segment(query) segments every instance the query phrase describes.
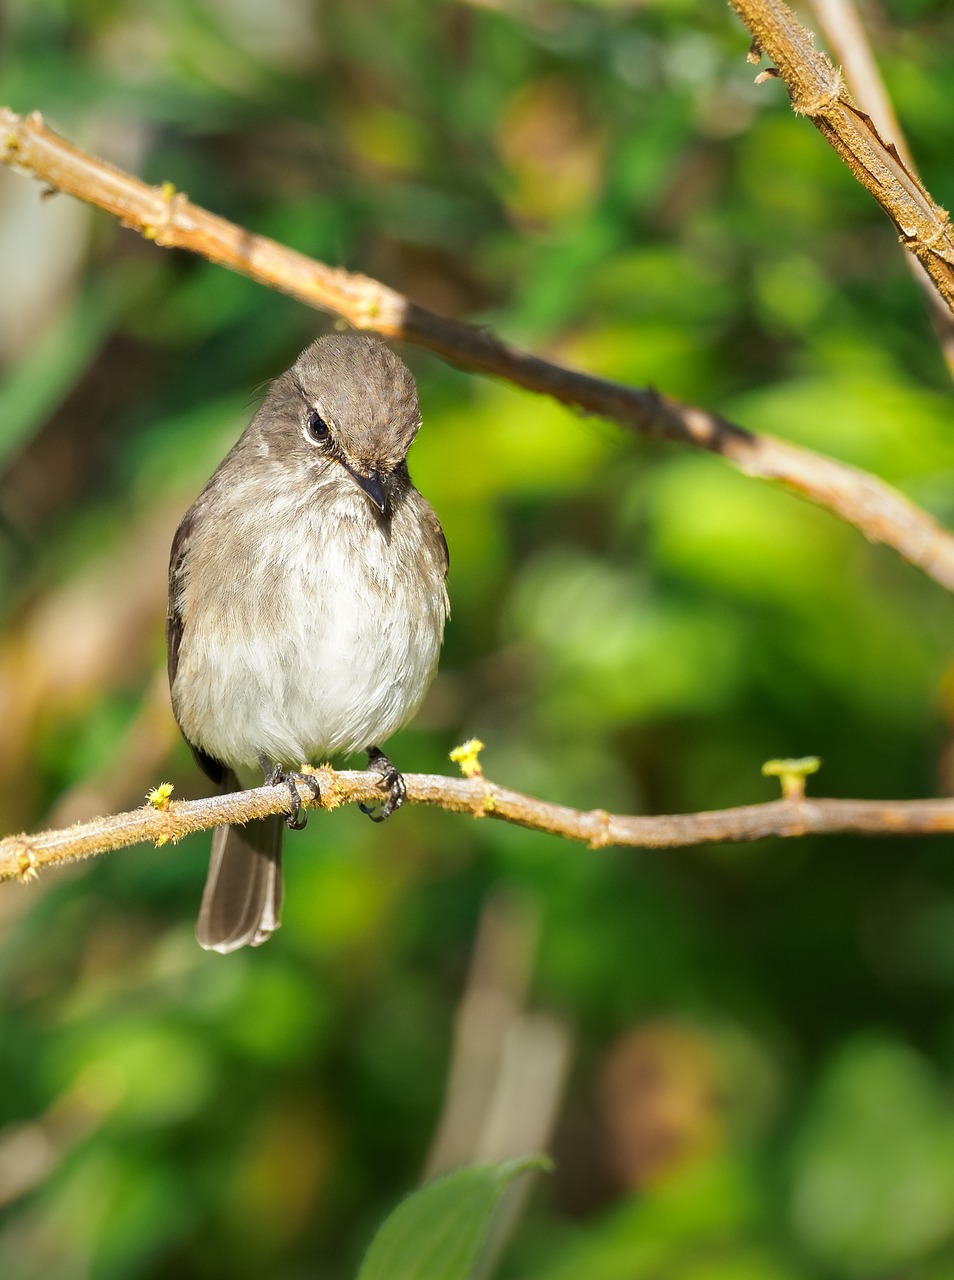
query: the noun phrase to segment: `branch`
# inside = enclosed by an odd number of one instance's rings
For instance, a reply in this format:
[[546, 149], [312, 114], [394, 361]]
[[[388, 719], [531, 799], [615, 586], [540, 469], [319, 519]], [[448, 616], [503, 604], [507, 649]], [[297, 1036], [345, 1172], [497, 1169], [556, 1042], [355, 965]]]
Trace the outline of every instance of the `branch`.
[[[881, 136], [890, 140], [902, 161], [912, 173], [916, 173], [916, 167], [905, 136], [896, 116], [859, 14], [852, 0], [811, 0], [831, 50], [840, 63], [851, 94], [859, 106], [868, 113]], [[922, 264], [911, 253], [903, 255], [915, 280], [925, 295], [933, 325], [950, 374], [954, 378], [954, 317], [944, 302]]]
[[826, 508], [861, 531], [870, 541], [885, 544], [948, 590], [954, 590], [954, 537], [891, 486], [858, 469], [769, 436], [758, 436], [700, 408], [688, 407], [651, 389], [638, 389], [566, 368], [510, 347], [484, 329], [435, 315], [374, 279], [333, 268], [239, 227], [195, 205], [169, 184], [152, 188], [63, 140], [45, 126], [38, 112], [24, 118], [0, 107], [0, 160], [56, 189], [100, 207], [160, 246], [186, 249], [287, 294], [310, 306], [341, 316], [356, 328], [373, 330], [388, 338], [420, 344], [462, 368], [500, 377], [588, 413], [610, 419], [631, 430], [701, 448], [723, 456], [746, 475], [775, 481]]
[[954, 311], [954, 235], [947, 212], [937, 205], [905, 162], [894, 144], [884, 142], [869, 115], [853, 106], [841, 76], [826, 56], [814, 47], [813, 38], [782, 0], [727, 0], [754, 36], [753, 60], [764, 52], [775, 62], [777, 70], [762, 75], [781, 75], [796, 113], [806, 115], [896, 225], [902, 243], [919, 259], [950, 310]]
[[[767, 803], [689, 814], [655, 816], [616, 816], [601, 810], [581, 811], [537, 799], [497, 785], [480, 776], [464, 777], [406, 774], [407, 801], [481, 818], [488, 817], [583, 843], [593, 850], [614, 846], [669, 848], [813, 834], [841, 834], [911, 836], [954, 832], [954, 799], [891, 801], [806, 799], [797, 787], [789, 797]], [[162, 787], [152, 803], [134, 811], [79, 824], [64, 830], [8, 837], [0, 842], [0, 881], [29, 881], [43, 868], [150, 841], [158, 845], [177, 841], [185, 835], [225, 823], [239, 823], [288, 810], [288, 787], [277, 785], [192, 801], [173, 802], [161, 796]], [[379, 773], [336, 771], [325, 765], [314, 772], [322, 794], [321, 808], [356, 802], [374, 803], [382, 798]], [[315, 807], [315, 799], [305, 784], [297, 784], [303, 806]]]

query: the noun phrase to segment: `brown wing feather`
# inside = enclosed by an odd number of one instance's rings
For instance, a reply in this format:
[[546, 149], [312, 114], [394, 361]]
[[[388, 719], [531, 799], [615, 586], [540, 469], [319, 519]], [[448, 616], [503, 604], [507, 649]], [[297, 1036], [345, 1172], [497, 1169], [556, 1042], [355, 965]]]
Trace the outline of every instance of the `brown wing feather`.
[[443, 550], [443, 561], [444, 575], [446, 579], [449, 569], [449, 550], [443, 530], [439, 520], [435, 512], [428, 504], [427, 513], [428, 522], [430, 523], [435, 536]]
[[170, 690], [174, 684], [178, 663], [178, 658], [183, 629], [182, 618], [177, 604], [179, 583], [185, 552], [185, 548], [192, 526], [192, 509], [190, 508], [179, 525], [174, 536], [170, 556], [166, 629], [168, 672]]
[[[184, 624], [178, 605], [179, 584], [188, 541], [192, 529], [194, 506], [183, 517], [174, 537], [170, 556], [168, 604], [166, 626], [168, 677], [171, 691], [175, 680]], [[225, 773], [225, 765], [204, 752], [186, 738], [195, 759], [202, 771], [215, 783], [222, 784]], [[175, 703], [173, 699], [173, 711], [175, 715]]]

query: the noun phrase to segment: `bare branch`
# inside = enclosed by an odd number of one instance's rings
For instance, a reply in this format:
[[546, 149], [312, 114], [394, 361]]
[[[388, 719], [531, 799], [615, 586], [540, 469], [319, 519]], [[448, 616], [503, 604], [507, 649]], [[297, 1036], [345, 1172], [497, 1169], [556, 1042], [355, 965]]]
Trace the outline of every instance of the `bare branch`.
[[885, 544], [948, 590], [954, 590], [954, 537], [891, 486], [855, 468], [769, 436], [759, 436], [702, 409], [689, 407], [650, 389], [637, 389], [563, 367], [510, 347], [485, 330], [436, 315], [375, 280], [330, 267], [229, 222], [195, 205], [169, 184], [152, 188], [63, 140], [47, 128], [37, 112], [26, 118], [0, 107], [0, 158], [15, 168], [109, 212], [161, 246], [187, 249], [289, 295], [306, 304], [343, 317], [356, 328], [374, 330], [386, 337], [421, 344], [462, 368], [500, 377], [588, 413], [610, 419], [631, 430], [698, 447], [723, 456], [746, 475], [775, 481], [824, 507], [860, 530], [868, 540]]
[[884, 140], [893, 145], [904, 163], [912, 171], [916, 170], [915, 163], [885, 87], [858, 11], [852, 0], [812, 0], [812, 4], [832, 51], [839, 62], [849, 89], [857, 105], [867, 112]]
[[[407, 801], [482, 818], [489, 817], [583, 843], [593, 849], [615, 846], [666, 848], [816, 834], [847, 834], [907, 836], [954, 832], [954, 799], [883, 801], [789, 798], [761, 804], [690, 814], [651, 816], [612, 815], [602, 810], [581, 811], [533, 798], [495, 784], [480, 776], [464, 778], [406, 774]], [[30, 881], [42, 868], [150, 841], [161, 845], [223, 823], [239, 823], [288, 810], [288, 787], [279, 785], [186, 802], [158, 801], [128, 813], [102, 818], [63, 830], [8, 837], [0, 842], [0, 881]], [[360, 801], [367, 803], [382, 799], [379, 774], [370, 772], [336, 771], [326, 765], [315, 771], [325, 809]], [[314, 807], [315, 801], [307, 787], [298, 784], [303, 806]]]
[[812, 36], [781, 0], [728, 0], [754, 37], [755, 48], [771, 57], [788, 90], [794, 111], [807, 116], [848, 166], [859, 182], [868, 189], [897, 227], [902, 243], [920, 260], [948, 308], [954, 311], [954, 235], [947, 212], [935, 203], [911, 169], [905, 163], [894, 143], [885, 143], [870, 116], [853, 105], [839, 73], [824, 54], [815, 48]]
[[[853, 0], [811, 0], [831, 49], [840, 63], [847, 83], [855, 102], [868, 113], [882, 137], [892, 143], [906, 166], [915, 174], [916, 167], [905, 136], [897, 119], [860, 17]], [[954, 378], [954, 318], [919, 260], [907, 252], [904, 257], [915, 280], [924, 293], [936, 335], [950, 373]]]

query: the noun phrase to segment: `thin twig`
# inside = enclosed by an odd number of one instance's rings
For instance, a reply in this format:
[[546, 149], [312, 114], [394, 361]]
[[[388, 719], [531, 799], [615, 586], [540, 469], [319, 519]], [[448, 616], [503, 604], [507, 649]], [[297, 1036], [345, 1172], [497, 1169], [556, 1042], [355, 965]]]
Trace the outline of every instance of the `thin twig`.
[[[613, 815], [601, 810], [581, 811], [533, 798], [495, 784], [480, 775], [467, 778], [406, 774], [407, 801], [481, 818], [489, 817], [583, 843], [594, 849], [616, 846], [666, 848], [813, 834], [846, 834], [907, 836], [954, 832], [954, 799], [878, 801], [791, 798], [728, 809], [687, 814], [652, 816]], [[144, 842], [163, 844], [223, 823], [239, 823], [288, 810], [288, 787], [277, 785], [192, 801], [168, 801], [56, 831], [8, 837], [0, 842], [0, 880], [30, 881], [44, 867], [97, 855]], [[353, 802], [381, 800], [380, 776], [373, 772], [336, 771], [325, 765], [315, 772], [326, 809]], [[315, 801], [306, 785], [298, 784], [303, 805], [314, 806]]]
[[[871, 118], [880, 135], [895, 147], [902, 161], [913, 174], [917, 171], [907, 140], [896, 116], [859, 14], [853, 0], [811, 0], [829, 45], [840, 64], [848, 86], [855, 101]], [[910, 253], [905, 253], [904, 258], [915, 280], [924, 293], [938, 341], [950, 373], [954, 378], [954, 318], [920, 261]]]
[[355, 327], [425, 346], [460, 367], [500, 377], [636, 431], [701, 448], [723, 456], [745, 474], [781, 483], [858, 528], [871, 541], [885, 544], [948, 590], [954, 590], [954, 536], [888, 484], [858, 469], [769, 436], [759, 436], [705, 410], [686, 406], [653, 390], [630, 387], [552, 363], [509, 346], [484, 329], [435, 315], [374, 279], [333, 268], [241, 228], [191, 203], [170, 184], [152, 188], [65, 141], [46, 127], [38, 112], [24, 118], [0, 107], [0, 158], [15, 168], [109, 212], [161, 246], [184, 248], [283, 292], [308, 305], [343, 317]]
[[868, 189], [897, 227], [902, 243], [921, 261], [948, 308], [954, 311], [954, 235], [947, 212], [937, 205], [900, 155], [894, 144], [884, 142], [870, 116], [853, 105], [840, 74], [824, 54], [815, 48], [812, 35], [781, 0], [727, 0], [754, 36], [754, 50], [770, 56], [784, 81], [795, 111], [808, 117], [843, 160], [860, 183]]

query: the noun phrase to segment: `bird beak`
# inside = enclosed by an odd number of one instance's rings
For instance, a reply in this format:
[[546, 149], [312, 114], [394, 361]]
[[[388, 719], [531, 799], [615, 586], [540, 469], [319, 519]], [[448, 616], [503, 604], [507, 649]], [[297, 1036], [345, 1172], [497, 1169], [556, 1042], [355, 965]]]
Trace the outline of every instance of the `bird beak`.
[[366, 474], [362, 474], [349, 467], [347, 468], [358, 484], [379, 510], [383, 513], [385, 509], [385, 492], [383, 480], [379, 472], [375, 469], [369, 470]]

